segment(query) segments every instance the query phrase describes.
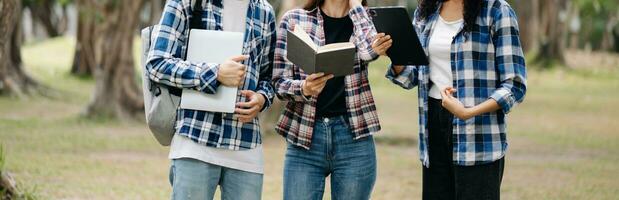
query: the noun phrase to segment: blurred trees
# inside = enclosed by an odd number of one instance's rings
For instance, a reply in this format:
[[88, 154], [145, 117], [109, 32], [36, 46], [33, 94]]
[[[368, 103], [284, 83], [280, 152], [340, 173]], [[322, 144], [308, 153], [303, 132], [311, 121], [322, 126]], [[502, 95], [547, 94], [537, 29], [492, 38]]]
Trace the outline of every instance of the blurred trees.
[[574, 0], [574, 7], [577, 7], [579, 11], [578, 14], [583, 22], [579, 31], [575, 33], [575, 38], [581, 37], [576, 42], [575, 46], [597, 50], [609, 51], [613, 50], [619, 53], [619, 1], [615, 0]]
[[78, 9], [77, 20], [76, 43], [73, 61], [71, 69], [71, 74], [81, 76], [91, 76], [97, 66], [96, 53], [96, 43], [97, 31], [95, 31], [96, 27], [96, 16], [91, 9], [95, 9], [91, 4], [92, 2], [88, 0], [76, 0], [75, 3]]
[[94, 32], [83, 32], [82, 35], [90, 43], [94, 44], [94, 58], [96, 65], [94, 69], [95, 85], [95, 89], [92, 101], [88, 106], [86, 113], [90, 116], [107, 116], [124, 118], [140, 116], [143, 111], [143, 101], [141, 93], [141, 89], [136, 78], [133, 55], [133, 42], [140, 23], [140, 13], [146, 0], [117, 1], [119, 0], [78, 0], [78, 7], [80, 17], [84, 20], [82, 25], [94, 30]]
[[[30, 12], [33, 22], [37, 23], [43, 26], [43, 27], [46, 32], [48, 37], [55, 37], [59, 36], [64, 33], [67, 29], [68, 24], [67, 7], [71, 0], [22, 0], [24, 8], [30, 9]], [[54, 10], [58, 5], [61, 9], [61, 12], [59, 13]]]
[[0, 3], [0, 94], [6, 94], [14, 96], [22, 97], [29, 94], [42, 93], [41, 86], [25, 72], [22, 65], [21, 50], [21, 25], [20, 21], [21, 17], [21, 8], [22, 4], [21, 0], [1, 0]]
[[570, 1], [562, 0], [512, 0], [511, 3], [515, 8], [519, 17], [521, 32], [521, 40], [526, 51], [530, 54], [534, 55], [533, 63], [543, 66], [552, 66], [554, 63], [563, 64], [564, 60], [564, 50], [569, 47], [590, 50], [600, 50], [607, 51], [612, 50], [619, 51], [619, 8], [619, 2], [616, 0], [574, 0]]

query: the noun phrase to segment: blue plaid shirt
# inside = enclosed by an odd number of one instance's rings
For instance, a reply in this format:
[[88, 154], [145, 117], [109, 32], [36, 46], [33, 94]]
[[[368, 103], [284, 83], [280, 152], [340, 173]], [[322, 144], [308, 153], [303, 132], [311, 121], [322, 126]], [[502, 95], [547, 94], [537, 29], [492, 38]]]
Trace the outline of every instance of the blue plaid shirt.
[[[462, 102], [465, 107], [472, 107], [492, 98], [500, 105], [501, 110], [476, 116], [467, 120], [453, 118], [453, 160], [456, 165], [469, 166], [493, 162], [503, 157], [507, 148], [506, 135], [506, 115], [514, 106], [523, 101], [526, 91], [526, 74], [525, 61], [519, 38], [519, 30], [515, 13], [511, 7], [503, 0], [484, 0], [476, 24], [471, 32], [461, 31], [454, 38], [451, 49], [451, 64], [453, 76], [453, 86], [458, 91], [453, 95]], [[418, 86], [419, 106], [419, 140], [420, 158], [425, 166], [429, 166], [428, 145], [427, 115], [428, 95], [430, 87], [429, 70], [428, 66], [407, 66], [397, 77], [391, 68], [386, 76], [395, 83], [407, 89]], [[429, 38], [432, 34], [433, 24], [437, 21], [439, 8], [435, 13], [426, 19], [421, 19], [416, 10], [413, 24], [427, 53]]]
[[[149, 54], [146, 69], [149, 76], [152, 81], [178, 88], [192, 89], [211, 94], [215, 93], [220, 83], [217, 80], [218, 63], [193, 63], [184, 60], [189, 29], [189, 21], [193, 8], [190, 0], [168, 0], [160, 22], [153, 31], [153, 44]], [[271, 105], [274, 95], [273, 89], [270, 84], [276, 35], [275, 15], [272, 6], [265, 0], [250, 0], [247, 12], [246, 27], [244, 41], [243, 54], [251, 57], [242, 64], [248, 65], [244, 84], [238, 89], [255, 91], [266, 97], [265, 110]], [[240, 123], [233, 114], [200, 111], [183, 109], [177, 109], [176, 134], [187, 137], [200, 144], [212, 147], [234, 150], [250, 149], [258, 146], [261, 142], [260, 130], [258, 118], [249, 123]], [[202, 6], [203, 10], [202, 22], [206, 30], [222, 30], [222, 0], [203, 0]], [[237, 101], [246, 101], [239, 94]]]

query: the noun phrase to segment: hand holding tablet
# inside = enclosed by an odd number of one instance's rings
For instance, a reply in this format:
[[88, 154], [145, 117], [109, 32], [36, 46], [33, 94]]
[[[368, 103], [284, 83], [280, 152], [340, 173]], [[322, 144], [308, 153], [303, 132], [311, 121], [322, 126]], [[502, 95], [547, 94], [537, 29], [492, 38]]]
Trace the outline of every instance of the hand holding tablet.
[[380, 33], [384, 33], [389, 36], [390, 36], [393, 41], [392, 46], [388, 49], [386, 53], [390, 58], [393, 65], [427, 65], [428, 63], [427, 57], [418, 37], [408, 13], [404, 7], [377, 7], [369, 9], [376, 29]]

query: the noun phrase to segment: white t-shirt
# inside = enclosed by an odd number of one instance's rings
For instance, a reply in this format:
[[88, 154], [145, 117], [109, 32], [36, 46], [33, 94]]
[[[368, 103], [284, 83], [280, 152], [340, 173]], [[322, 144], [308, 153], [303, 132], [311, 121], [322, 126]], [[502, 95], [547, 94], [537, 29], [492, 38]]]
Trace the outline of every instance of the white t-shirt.
[[[193, 158], [208, 163], [234, 169], [250, 172], [262, 174], [264, 170], [263, 167], [264, 162], [263, 157], [262, 144], [253, 149], [234, 151], [235, 150], [220, 149], [201, 145], [184, 136], [174, 135], [170, 148], [169, 159], [186, 158]], [[246, 15], [249, 4], [249, 0], [224, 0], [223, 3], [224, 8], [222, 12], [222, 21], [224, 31], [241, 32], [245, 32], [246, 24]]]
[[436, 99], [442, 99], [440, 92], [447, 87], [453, 87], [453, 81], [451, 65], [451, 48], [453, 39], [462, 27], [464, 21], [462, 19], [454, 21], [448, 22], [439, 16], [439, 19], [435, 22], [433, 32], [430, 38], [429, 45], [428, 44], [429, 58], [430, 80], [434, 83], [430, 89], [429, 96]]

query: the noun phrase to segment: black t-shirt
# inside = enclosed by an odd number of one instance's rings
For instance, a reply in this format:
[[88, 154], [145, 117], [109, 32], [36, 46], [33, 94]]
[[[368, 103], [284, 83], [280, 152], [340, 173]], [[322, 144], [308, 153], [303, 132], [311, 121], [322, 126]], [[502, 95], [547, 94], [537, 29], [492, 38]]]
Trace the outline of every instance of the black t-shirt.
[[[326, 85], [318, 97], [316, 115], [317, 118], [326, 117], [333, 117], [347, 114], [347, 109], [345, 95], [345, 76], [333, 78], [327, 81]], [[323, 14], [324, 23], [325, 43], [328, 44], [342, 42], [348, 42], [353, 34], [353, 23], [350, 17], [346, 16], [341, 18], [333, 18]]]

